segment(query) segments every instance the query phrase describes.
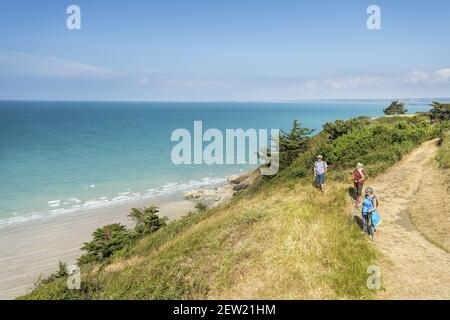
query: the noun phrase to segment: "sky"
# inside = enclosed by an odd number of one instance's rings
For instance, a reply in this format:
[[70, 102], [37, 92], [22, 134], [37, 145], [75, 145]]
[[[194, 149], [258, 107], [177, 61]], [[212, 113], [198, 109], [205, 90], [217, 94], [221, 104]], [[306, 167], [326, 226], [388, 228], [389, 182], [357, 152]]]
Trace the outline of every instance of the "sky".
[[[0, 100], [88, 100], [167, 101], [241, 101], [323, 99], [429, 98], [450, 96], [450, 1], [446, 0], [348, 0], [344, 1], [326, 0], [163, 0], [154, 1], [130, 0], [125, 1], [113, 0], [0, 0]], [[69, 5], [78, 5], [81, 11], [81, 30], [71, 30], [65, 25], [69, 15], [66, 11]], [[381, 11], [381, 30], [369, 30], [366, 22], [370, 15], [366, 11], [370, 5], [378, 5]]]

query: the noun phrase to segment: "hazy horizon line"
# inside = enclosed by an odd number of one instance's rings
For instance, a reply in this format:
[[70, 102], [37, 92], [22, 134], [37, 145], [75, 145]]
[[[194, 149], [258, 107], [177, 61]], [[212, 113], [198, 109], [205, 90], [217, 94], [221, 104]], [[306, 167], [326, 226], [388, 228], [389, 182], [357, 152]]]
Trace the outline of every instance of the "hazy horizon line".
[[142, 103], [225, 103], [268, 103], [309, 102], [332, 101], [374, 101], [397, 100], [443, 100], [450, 99], [450, 97], [420, 97], [416, 98], [408, 97], [402, 97], [370, 98], [316, 98], [294, 99], [279, 99], [255, 100], [251, 99], [247, 100], [228, 100], [224, 99], [210, 100], [188, 100], [190, 99], [182, 100], [138, 100], [120, 99], [116, 100], [88, 99], [78, 99], [80, 100], [72, 99], [0, 99], [0, 102], [119, 102]]

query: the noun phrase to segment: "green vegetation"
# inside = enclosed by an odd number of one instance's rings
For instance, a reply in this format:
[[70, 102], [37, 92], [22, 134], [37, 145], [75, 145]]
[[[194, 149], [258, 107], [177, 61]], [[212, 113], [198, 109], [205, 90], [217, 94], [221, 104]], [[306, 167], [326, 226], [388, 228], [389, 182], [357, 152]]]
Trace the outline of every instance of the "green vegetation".
[[404, 114], [408, 111], [405, 107], [404, 103], [399, 101], [400, 100], [394, 100], [387, 108], [383, 110], [384, 114], [389, 115], [397, 115]]
[[311, 134], [314, 130], [306, 128], [303, 128], [298, 120], [293, 121], [293, 126], [290, 132], [281, 131], [279, 139], [280, 163], [280, 167], [284, 168], [288, 166], [303, 152], [307, 149], [307, 145]]
[[67, 277], [68, 273], [67, 266], [67, 264], [60, 261], [59, 260], [58, 269], [58, 270], [55, 276], [57, 278], [62, 278]]
[[359, 117], [357, 118], [351, 119], [347, 121], [341, 120], [337, 120], [334, 122], [327, 122], [323, 127], [323, 132], [329, 135], [329, 139], [334, 140], [343, 135], [348, 133], [349, 131], [362, 128], [370, 123], [370, 119], [367, 117]]
[[167, 226], [167, 217], [160, 218], [157, 214], [159, 211], [157, 207], [153, 206], [141, 209], [133, 207], [129, 216], [136, 221], [136, 225], [133, 231], [120, 224], [111, 224], [98, 229], [93, 234], [93, 240], [85, 244], [81, 249], [87, 252], [87, 253], [79, 258], [78, 263], [80, 265], [87, 264], [93, 262], [103, 262], [117, 252], [128, 247], [143, 237], [157, 231], [161, 228]]
[[205, 204], [201, 202], [197, 202], [195, 206], [195, 208], [199, 211], [203, 211], [208, 209], [208, 208]]
[[159, 211], [157, 207], [153, 206], [143, 209], [133, 208], [129, 216], [135, 220], [136, 222], [135, 232], [140, 236], [146, 235], [155, 232], [166, 225], [167, 217], [160, 218], [157, 214]]
[[67, 264], [62, 262], [63, 261], [59, 261], [58, 265], [58, 269], [56, 272], [45, 279], [41, 279], [41, 278], [37, 281], [36, 286], [41, 286], [45, 285], [50, 284], [56, 280], [61, 279], [65, 279], [68, 275], [68, 273]]
[[[382, 172], [423, 141], [439, 136], [442, 131], [442, 122], [432, 121], [427, 115], [419, 115], [409, 118], [399, 117], [372, 119], [366, 117], [326, 124], [322, 132], [309, 138], [310, 129], [304, 129], [295, 121], [293, 131], [284, 134], [279, 144], [285, 154], [284, 166], [277, 176], [261, 178], [246, 190], [239, 193], [229, 203], [213, 209], [202, 208], [166, 225], [153, 216], [157, 213], [150, 209], [147, 217], [146, 209], [131, 212], [144, 229], [153, 231], [129, 243], [118, 241], [111, 246], [102, 231], [94, 233], [94, 239], [101, 243], [87, 246], [92, 257], [111, 255], [106, 261], [82, 265], [82, 290], [68, 290], [64, 279], [56, 278], [39, 286], [24, 299], [222, 299], [334, 299], [339, 298], [368, 299], [375, 298], [375, 293], [366, 287], [367, 267], [377, 263], [377, 253], [357, 227], [349, 227], [347, 222], [350, 214], [348, 188], [351, 182], [347, 171], [359, 161], [364, 162], [371, 177]], [[324, 196], [311, 187], [313, 160], [318, 153], [324, 154], [330, 165], [327, 192]], [[126, 230], [117, 225], [108, 239], [126, 239]], [[116, 252], [117, 246], [127, 246]], [[151, 229], [156, 220], [157, 229]]]
[[426, 140], [436, 136], [439, 132], [439, 128], [431, 124], [429, 118], [417, 116], [410, 118], [399, 118], [388, 121], [384, 119], [371, 125], [362, 126], [360, 129], [353, 130], [329, 143], [323, 146], [323, 152], [329, 163], [334, 164], [336, 168], [352, 168], [358, 161], [367, 164], [366, 169], [369, 175], [374, 175], [381, 172], [400, 159], [413, 148], [417, 145]]
[[440, 146], [437, 159], [441, 167], [445, 169], [450, 169], [450, 131], [446, 131], [448, 132], [443, 133], [442, 138], [441, 146]]
[[111, 224], [98, 229], [93, 234], [93, 240], [83, 245], [82, 249], [88, 253], [79, 258], [79, 264], [83, 264], [95, 261], [99, 261], [111, 257], [116, 252], [126, 247], [131, 241], [132, 236], [129, 230], [124, 226], [120, 224]]
[[431, 106], [432, 106], [432, 110], [430, 111], [431, 117], [433, 120], [444, 121], [450, 121], [450, 103], [445, 103], [433, 102]]

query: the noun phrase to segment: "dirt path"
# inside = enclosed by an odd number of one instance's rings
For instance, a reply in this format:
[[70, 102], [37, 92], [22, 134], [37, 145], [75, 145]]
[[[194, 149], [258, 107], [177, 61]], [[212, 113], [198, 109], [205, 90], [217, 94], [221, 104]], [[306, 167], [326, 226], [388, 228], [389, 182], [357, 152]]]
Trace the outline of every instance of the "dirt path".
[[[380, 294], [380, 298], [385, 299], [450, 299], [450, 254], [428, 241], [413, 225], [408, 214], [408, 208], [414, 199], [415, 195], [421, 184], [424, 177], [425, 168], [430, 165], [430, 160], [437, 154], [437, 139], [425, 143], [413, 151], [398, 163], [370, 183], [374, 188], [380, 201], [380, 212], [383, 218], [383, 223], [377, 233], [375, 244], [387, 259], [383, 259], [382, 266], [382, 276], [383, 286], [386, 290]], [[437, 215], [443, 212], [436, 212]]]

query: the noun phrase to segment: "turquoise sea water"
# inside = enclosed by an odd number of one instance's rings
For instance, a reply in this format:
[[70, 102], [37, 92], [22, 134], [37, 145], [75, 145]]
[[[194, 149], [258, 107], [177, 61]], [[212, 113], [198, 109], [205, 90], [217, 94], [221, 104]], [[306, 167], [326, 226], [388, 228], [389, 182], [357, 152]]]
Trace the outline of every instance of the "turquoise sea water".
[[[379, 116], [388, 101], [327, 101], [305, 102], [237, 103], [220, 102], [212, 103], [184, 103], [82, 102], [14, 102], [2, 101], [0, 105], [0, 226], [43, 218], [50, 215], [67, 214], [97, 207], [103, 207], [139, 199], [150, 199], [156, 196], [224, 182], [224, 177], [249, 168], [245, 165], [213, 166], [201, 165], [179, 166], [172, 164], [170, 154], [175, 143], [170, 140], [172, 131], [178, 128], [193, 130], [193, 121], [202, 120], [204, 130], [209, 128], [228, 129], [289, 129], [294, 119], [299, 119], [304, 126], [320, 131], [323, 122], [339, 119], [347, 119], [358, 115]], [[406, 103], [410, 112], [429, 110], [427, 99]]]

